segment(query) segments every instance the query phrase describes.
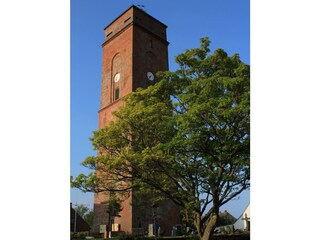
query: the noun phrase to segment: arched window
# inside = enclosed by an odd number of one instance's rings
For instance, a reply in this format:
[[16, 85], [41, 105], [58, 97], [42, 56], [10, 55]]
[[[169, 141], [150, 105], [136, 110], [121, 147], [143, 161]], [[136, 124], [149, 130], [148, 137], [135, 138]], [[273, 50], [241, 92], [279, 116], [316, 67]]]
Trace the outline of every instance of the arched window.
[[119, 86], [115, 88], [115, 93], [114, 94], [115, 98], [113, 99], [115, 100], [119, 99], [120, 93]]
[[122, 85], [121, 81], [122, 83], [122, 62], [121, 57], [119, 53], [116, 53], [113, 58], [112, 61], [111, 80], [111, 89], [110, 93], [111, 99], [110, 97], [111, 102], [118, 100], [120, 97], [120, 86]]

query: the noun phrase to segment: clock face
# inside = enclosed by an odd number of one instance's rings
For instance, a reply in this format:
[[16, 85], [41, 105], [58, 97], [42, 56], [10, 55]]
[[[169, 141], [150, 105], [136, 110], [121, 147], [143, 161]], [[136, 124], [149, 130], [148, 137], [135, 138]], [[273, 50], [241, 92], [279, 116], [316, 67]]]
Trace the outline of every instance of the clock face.
[[118, 82], [120, 79], [120, 73], [117, 73], [114, 77], [114, 82]]
[[153, 81], [154, 80], [154, 76], [152, 72], [147, 72], [147, 76], [150, 81]]

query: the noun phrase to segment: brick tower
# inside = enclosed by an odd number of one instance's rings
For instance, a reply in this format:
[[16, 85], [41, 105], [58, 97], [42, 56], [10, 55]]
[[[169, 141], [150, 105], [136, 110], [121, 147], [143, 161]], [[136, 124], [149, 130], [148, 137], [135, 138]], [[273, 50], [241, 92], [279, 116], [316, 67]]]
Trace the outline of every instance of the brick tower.
[[[166, 30], [167, 26], [135, 6], [132, 6], [123, 13], [105, 28], [105, 39], [102, 45], [103, 50], [101, 96], [99, 115], [99, 128], [106, 126], [113, 118], [111, 112], [124, 104], [121, 98], [140, 87], [145, 88], [157, 82], [156, 72], [168, 70], [168, 43], [166, 39]], [[138, 228], [148, 230], [148, 224], [153, 222], [151, 215], [151, 203], [143, 199], [138, 199], [133, 191], [128, 199], [122, 202], [122, 206], [121, 217], [114, 219], [114, 223], [120, 224], [120, 230], [129, 233], [133, 233], [133, 229]], [[170, 235], [173, 226], [180, 222], [179, 213], [179, 209], [171, 201], [167, 200], [159, 204], [161, 212], [159, 222], [161, 229], [166, 235]], [[108, 193], [96, 193], [94, 197], [94, 222], [93, 231], [99, 232], [100, 225], [108, 225], [108, 215], [107, 211], [108, 201]]]

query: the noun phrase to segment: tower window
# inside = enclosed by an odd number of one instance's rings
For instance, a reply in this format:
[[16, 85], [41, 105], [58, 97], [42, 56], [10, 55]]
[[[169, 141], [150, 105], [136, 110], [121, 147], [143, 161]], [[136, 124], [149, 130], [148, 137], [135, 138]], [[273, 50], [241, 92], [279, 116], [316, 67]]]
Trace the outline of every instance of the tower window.
[[124, 22], [125, 23], [129, 20], [130, 20], [131, 17], [127, 18]]
[[119, 99], [119, 87], [116, 87], [115, 90], [115, 100]]

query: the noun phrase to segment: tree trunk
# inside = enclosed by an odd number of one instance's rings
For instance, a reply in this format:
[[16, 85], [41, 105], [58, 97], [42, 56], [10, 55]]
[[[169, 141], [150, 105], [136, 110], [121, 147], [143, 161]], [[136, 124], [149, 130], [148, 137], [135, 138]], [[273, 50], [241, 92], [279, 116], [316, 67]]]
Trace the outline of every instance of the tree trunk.
[[215, 215], [210, 218], [209, 219], [203, 231], [203, 235], [202, 236], [200, 235], [201, 240], [209, 240], [212, 235], [213, 234], [218, 221], [219, 215], [217, 214]]
[[197, 212], [193, 215], [195, 216], [194, 223], [194, 225], [197, 231], [198, 235], [200, 238], [200, 240], [202, 239], [203, 231], [201, 224], [201, 214]]

